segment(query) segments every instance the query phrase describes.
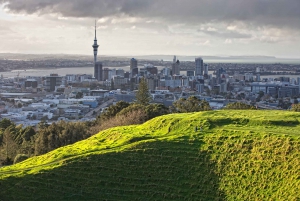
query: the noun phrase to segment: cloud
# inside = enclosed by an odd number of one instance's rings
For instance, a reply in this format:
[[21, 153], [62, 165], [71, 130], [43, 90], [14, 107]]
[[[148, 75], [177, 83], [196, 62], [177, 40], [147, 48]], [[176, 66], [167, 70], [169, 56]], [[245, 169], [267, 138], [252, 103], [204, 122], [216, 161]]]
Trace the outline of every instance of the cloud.
[[202, 30], [200, 31], [211, 36], [219, 37], [224, 38], [251, 38], [252, 36], [251, 34], [241, 33], [240, 33], [236, 31], [220, 31], [206, 30]]
[[300, 29], [300, 0], [208, 0], [120, 0], [33, 0], [28, 0], [24, 1], [16, 0], [0, 0], [0, 4], [5, 4], [5, 8], [14, 13], [36, 14], [41, 15], [52, 13], [62, 15], [63, 17], [100, 18], [112, 17], [112, 16], [121, 18], [126, 17], [141, 18], [147, 21], [157, 19], [164, 21], [180, 23], [181, 22], [195, 24], [210, 22], [226, 22], [240, 21], [258, 26], [265, 26], [288, 27], [294, 29]]

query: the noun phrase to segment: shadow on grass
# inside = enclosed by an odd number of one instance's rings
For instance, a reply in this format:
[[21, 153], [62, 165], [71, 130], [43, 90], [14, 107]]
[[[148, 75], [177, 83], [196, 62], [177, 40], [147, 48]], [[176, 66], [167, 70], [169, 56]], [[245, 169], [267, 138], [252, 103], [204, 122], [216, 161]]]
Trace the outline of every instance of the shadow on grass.
[[216, 174], [215, 164], [211, 161], [210, 153], [199, 150], [203, 142], [187, 138], [182, 138], [171, 141], [161, 141], [142, 143], [138, 145], [133, 149], [122, 152], [99, 155], [92, 155], [73, 162], [70, 162], [61, 167], [48, 171], [44, 171], [34, 175], [27, 175], [20, 178], [14, 177], [10, 177], [4, 180], [0, 180], [0, 200], [6, 201], [19, 200], [129, 200], [217, 200], [225, 200], [224, 194], [219, 189], [219, 178]]

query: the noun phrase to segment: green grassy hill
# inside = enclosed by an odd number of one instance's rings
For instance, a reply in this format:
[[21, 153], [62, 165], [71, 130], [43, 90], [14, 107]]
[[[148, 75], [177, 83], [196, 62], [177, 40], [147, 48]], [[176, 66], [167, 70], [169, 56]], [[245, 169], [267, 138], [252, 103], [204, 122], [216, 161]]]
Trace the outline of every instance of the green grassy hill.
[[[300, 113], [277, 111], [210, 111], [205, 112], [186, 114], [174, 114], [156, 118], [142, 125], [115, 128], [104, 131], [88, 139], [69, 146], [63, 147], [41, 156], [32, 158], [18, 164], [0, 169], [0, 201], [23, 200], [136, 200], [280, 200], [300, 200]], [[195, 126], [203, 127], [202, 131], [195, 131]]]

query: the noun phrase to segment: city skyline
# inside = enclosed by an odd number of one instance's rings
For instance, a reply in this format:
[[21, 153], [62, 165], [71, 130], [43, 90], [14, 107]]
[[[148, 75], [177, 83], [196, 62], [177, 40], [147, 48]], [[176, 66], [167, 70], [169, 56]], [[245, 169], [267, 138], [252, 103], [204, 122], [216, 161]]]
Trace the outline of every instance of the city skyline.
[[93, 1], [86, 2], [82, 1], [75, 2], [66, 0], [46, 2], [39, 0], [32, 0], [24, 2], [13, 0], [0, 0], [0, 52], [22, 53], [33, 54], [39, 53], [44, 54], [51, 54], [58, 53], [91, 55], [91, 40], [94, 36], [94, 19], [97, 19], [97, 35], [100, 55], [118, 55], [122, 56], [163, 54], [176, 55], [196, 55], [203, 56], [207, 55], [218, 56], [226, 55], [231, 56], [252, 55], [275, 56], [281, 58], [300, 58], [300, 10], [299, 12], [300, 2], [296, 0], [281, 1], [257, 0], [242, 3], [236, 0], [220, 0], [213, 2], [206, 0], [199, 1], [193, 0], [187, 0], [184, 4], [180, 1], [158, 0], [141, 2], [136, 0], [124, 1], [117, 0], [112, 2], [107, 0]]

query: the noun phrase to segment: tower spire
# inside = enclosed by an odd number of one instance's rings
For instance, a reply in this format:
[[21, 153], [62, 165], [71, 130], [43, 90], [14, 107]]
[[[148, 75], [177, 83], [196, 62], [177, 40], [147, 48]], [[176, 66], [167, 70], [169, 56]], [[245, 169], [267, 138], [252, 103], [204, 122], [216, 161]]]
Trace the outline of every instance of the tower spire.
[[97, 42], [96, 30], [97, 26], [96, 28], [97, 23], [96, 25], [96, 19], [95, 22], [95, 36], [94, 43], [92, 47], [93, 47], [94, 55], [94, 63], [98, 62], [97, 61], [97, 56], [99, 44], [98, 46]]
[[97, 29], [96, 22], [96, 18], [95, 20], [95, 40], [97, 40], [96, 33], [96, 27]]

